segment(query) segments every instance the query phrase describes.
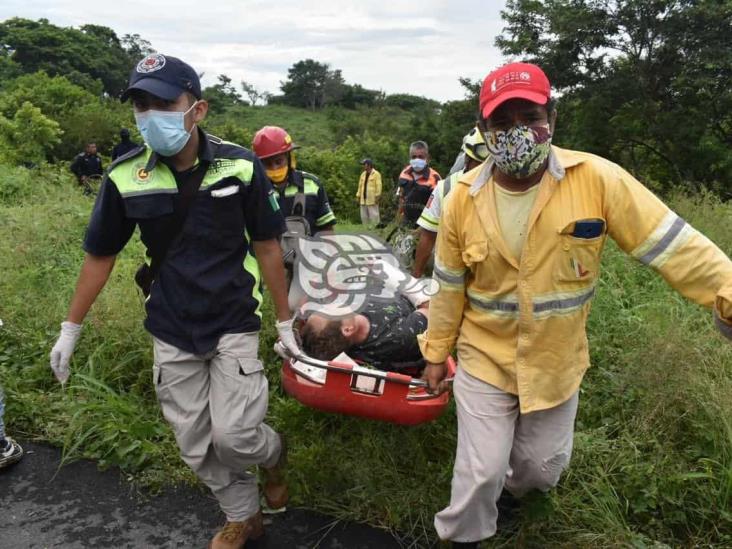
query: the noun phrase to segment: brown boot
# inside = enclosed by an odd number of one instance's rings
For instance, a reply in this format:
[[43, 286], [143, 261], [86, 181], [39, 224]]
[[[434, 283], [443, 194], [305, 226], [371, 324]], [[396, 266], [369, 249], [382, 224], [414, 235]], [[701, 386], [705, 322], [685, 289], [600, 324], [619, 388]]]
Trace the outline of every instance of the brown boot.
[[227, 521], [223, 528], [216, 534], [209, 544], [208, 549], [243, 549], [248, 539], [256, 540], [264, 534], [262, 513], [258, 511], [255, 515], [244, 521], [240, 522], [231, 522]]
[[285, 436], [280, 433], [281, 451], [277, 462], [272, 468], [263, 468], [263, 472], [265, 480], [263, 488], [264, 497], [268, 507], [273, 510], [280, 509], [286, 506], [289, 499], [289, 494], [284, 473], [287, 461], [287, 446]]

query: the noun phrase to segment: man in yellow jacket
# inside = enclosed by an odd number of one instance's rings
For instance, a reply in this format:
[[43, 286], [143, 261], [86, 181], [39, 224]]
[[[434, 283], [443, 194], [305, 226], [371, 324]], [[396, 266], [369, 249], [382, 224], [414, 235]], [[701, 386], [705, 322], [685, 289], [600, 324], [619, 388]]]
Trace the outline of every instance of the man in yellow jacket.
[[439, 228], [434, 275], [441, 289], [431, 300], [428, 330], [419, 340], [427, 364], [425, 375], [433, 391], [445, 390], [445, 360], [456, 344], [459, 367], [453, 384], [458, 414], [458, 441], [449, 506], [434, 517], [439, 538], [452, 541], [455, 547], [473, 547], [496, 532], [497, 501], [504, 487], [516, 497], [532, 489], [548, 490], [556, 484], [570, 460], [579, 386], [590, 361], [585, 326], [598, 278], [601, 253], [608, 235], [626, 252], [657, 271], [682, 295], [714, 310], [715, 321], [723, 334], [732, 340], [732, 262], [712, 242], [695, 230], [620, 166], [588, 153], [566, 150], [550, 145], [556, 119], [549, 81], [538, 66], [514, 62], [488, 74], [481, 87], [479, 124], [492, 159], [460, 178], [444, 208]]
[[356, 197], [359, 202], [361, 220], [363, 225], [377, 225], [380, 221], [379, 208], [378, 204], [382, 190], [382, 181], [381, 174], [373, 168], [373, 160], [366, 158], [360, 162], [363, 166], [363, 170], [360, 176]]

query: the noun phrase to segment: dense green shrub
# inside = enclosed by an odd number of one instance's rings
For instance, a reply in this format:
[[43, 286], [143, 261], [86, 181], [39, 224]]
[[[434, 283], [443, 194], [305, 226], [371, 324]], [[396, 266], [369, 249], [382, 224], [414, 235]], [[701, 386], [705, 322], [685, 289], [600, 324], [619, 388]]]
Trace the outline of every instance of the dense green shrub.
[[[8, 119], [13, 119], [26, 102], [39, 109], [43, 116], [57, 124], [63, 137], [54, 141], [47, 147], [43, 147], [44, 159], [51, 160], [70, 161], [73, 156], [80, 152], [88, 141], [95, 141], [101, 154], [109, 155], [113, 146], [119, 139], [119, 128], [126, 127], [132, 130], [133, 137], [139, 140], [129, 104], [124, 105], [115, 99], [98, 97], [83, 88], [72, 83], [63, 76], [50, 77], [44, 71], [21, 76], [14, 80], [4, 82], [0, 88], [0, 114]], [[14, 151], [15, 156], [23, 157], [23, 151]]]
[[345, 221], [359, 221], [359, 208], [356, 193], [362, 167], [360, 161], [367, 157], [374, 161], [374, 167], [381, 172], [383, 183], [381, 209], [382, 219], [388, 222], [393, 218], [395, 210], [394, 205], [394, 195], [396, 182], [399, 174], [408, 158], [408, 143], [401, 143], [385, 137], [373, 137], [367, 134], [358, 138], [348, 136], [343, 143], [332, 150], [325, 150], [308, 147], [298, 153], [299, 166], [321, 178], [325, 184], [331, 204], [338, 217]]
[[29, 166], [36, 165], [45, 161], [54, 147], [60, 143], [62, 131], [57, 122], [43, 115], [40, 109], [26, 101], [15, 112], [11, 120], [0, 115], [0, 161], [10, 165], [24, 165]]

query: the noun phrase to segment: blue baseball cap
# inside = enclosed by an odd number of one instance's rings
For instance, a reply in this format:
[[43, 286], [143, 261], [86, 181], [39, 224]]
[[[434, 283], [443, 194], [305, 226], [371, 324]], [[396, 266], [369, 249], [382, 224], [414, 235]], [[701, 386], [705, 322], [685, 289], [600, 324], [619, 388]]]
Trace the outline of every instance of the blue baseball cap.
[[201, 90], [200, 81], [197, 73], [191, 66], [177, 58], [157, 53], [148, 55], [137, 63], [136, 67], [130, 73], [128, 87], [121, 96], [121, 102], [126, 101], [133, 90], [139, 90], [147, 92], [162, 99], [171, 101], [176, 100], [183, 92], [188, 92], [201, 100]]

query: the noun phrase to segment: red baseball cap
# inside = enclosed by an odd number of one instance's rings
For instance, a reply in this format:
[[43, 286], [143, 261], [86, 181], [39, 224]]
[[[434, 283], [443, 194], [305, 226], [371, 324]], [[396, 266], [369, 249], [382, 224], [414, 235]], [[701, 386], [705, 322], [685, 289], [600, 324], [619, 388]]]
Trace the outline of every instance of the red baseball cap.
[[551, 97], [551, 90], [549, 81], [546, 75], [538, 66], [528, 63], [510, 63], [499, 68], [487, 75], [482, 84], [479, 101], [481, 115], [485, 120], [501, 104], [508, 100], [518, 98], [525, 99], [543, 105], [547, 103]]

